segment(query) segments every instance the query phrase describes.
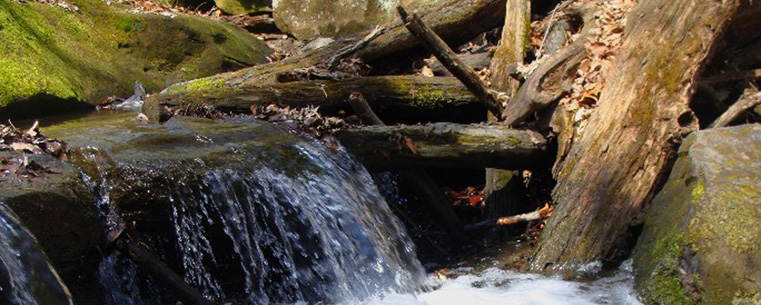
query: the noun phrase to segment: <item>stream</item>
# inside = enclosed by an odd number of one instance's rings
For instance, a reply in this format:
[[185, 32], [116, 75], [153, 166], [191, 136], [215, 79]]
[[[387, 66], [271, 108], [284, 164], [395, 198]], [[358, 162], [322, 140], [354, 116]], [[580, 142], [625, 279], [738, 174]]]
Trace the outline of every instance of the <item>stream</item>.
[[[448, 278], [426, 273], [404, 226], [392, 212], [366, 169], [339, 146], [333, 147], [272, 125], [248, 119], [227, 119], [220, 122], [188, 118], [174, 118], [163, 125], [144, 125], [136, 121], [133, 113], [113, 113], [103, 112], [42, 127], [43, 134], [67, 140], [76, 150], [73, 162], [82, 169], [82, 179], [95, 198], [91, 208], [98, 210], [106, 226], [113, 226], [111, 213], [119, 211], [127, 221], [135, 222], [147, 245], [190, 284], [198, 288], [204, 296], [224, 304], [397, 304], [401, 305], [488, 304], [641, 304], [634, 293], [630, 264], [626, 263], [618, 270], [598, 274], [593, 265], [584, 280], [570, 280], [498, 269], [487, 263], [485, 267], [459, 266], [452, 270], [458, 275]], [[0, 232], [0, 299], [9, 288], [23, 297], [10, 297], [10, 304], [39, 304], [25, 301], [40, 293], [34, 286], [44, 284], [56, 271], [31, 272], [32, 268], [48, 267], [41, 251], [27, 251], [24, 244], [16, 241], [26, 233], [19, 223], [7, 220], [3, 213]], [[118, 251], [104, 251], [95, 275], [104, 294], [106, 304], [175, 304], [177, 300], [134, 263]], [[31, 256], [33, 267], [9, 265], [20, 253]], [[29, 270], [22, 284], [6, 284], [8, 275], [18, 279], [20, 270]]]

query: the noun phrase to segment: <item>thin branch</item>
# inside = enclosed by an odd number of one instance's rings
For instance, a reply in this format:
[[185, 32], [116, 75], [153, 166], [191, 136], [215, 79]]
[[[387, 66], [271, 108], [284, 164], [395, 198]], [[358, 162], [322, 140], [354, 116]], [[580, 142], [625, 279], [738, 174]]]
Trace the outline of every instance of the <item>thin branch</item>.
[[741, 114], [747, 110], [757, 106], [761, 104], [761, 91], [754, 94], [746, 95], [727, 109], [723, 114], [707, 127], [710, 128], [718, 128], [723, 127], [740, 117]]

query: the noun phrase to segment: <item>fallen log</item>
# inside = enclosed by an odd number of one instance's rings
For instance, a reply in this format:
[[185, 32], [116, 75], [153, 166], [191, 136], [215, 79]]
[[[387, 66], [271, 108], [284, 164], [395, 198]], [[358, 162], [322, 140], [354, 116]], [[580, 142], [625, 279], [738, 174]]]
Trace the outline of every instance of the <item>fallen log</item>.
[[[426, 18], [428, 25], [449, 43], [456, 45], [466, 42], [476, 36], [500, 25], [504, 17], [504, 0], [449, 0], [433, 9], [420, 12], [420, 16]], [[222, 87], [234, 87], [247, 84], [252, 85], [270, 84], [277, 83], [278, 75], [290, 72], [296, 69], [311, 67], [337, 60], [334, 55], [350, 49], [365, 37], [372, 31], [367, 31], [346, 39], [336, 41], [322, 48], [297, 56], [273, 63], [252, 67], [229, 73], [220, 74], [210, 77], [172, 86], [166, 92], [173, 92], [183, 91], [188, 87], [202, 87], [206, 89]], [[368, 41], [359, 49], [346, 54], [356, 57], [364, 62], [371, 62], [397, 52], [404, 51], [417, 46], [418, 42], [405, 28], [401, 21], [397, 20], [384, 26], [382, 32]]]
[[557, 184], [553, 192], [556, 207], [531, 260], [529, 269], [536, 271], [559, 272], [574, 270], [580, 265], [600, 260], [608, 266], [613, 266], [627, 257], [635, 238], [635, 226], [644, 206], [653, 195], [669, 161], [674, 156], [677, 145], [686, 134], [697, 129], [697, 123], [688, 105], [698, 71], [715, 49], [719, 38], [737, 12], [740, 1], [642, 0], [630, 14], [622, 46], [601, 93], [596, 109], [589, 118], [586, 126], [574, 140], [567, 155], [558, 156]]
[[494, 116], [501, 116], [502, 112], [502, 106], [498, 101], [496, 94], [492, 93], [480, 79], [476, 74], [474, 69], [468, 65], [460, 58], [456, 54], [449, 46], [414, 13], [410, 16], [402, 6], [398, 6], [397, 9], [401, 18], [410, 32], [421, 41], [421, 42], [439, 61], [448, 70], [468, 88], [487, 108]]
[[[400, 174], [407, 179], [404, 180], [415, 185], [415, 189], [419, 190], [424, 198], [423, 202], [429, 206], [429, 208], [439, 220], [439, 222], [458, 246], [464, 244], [467, 240], [462, 224], [452, 208], [453, 204], [432, 178], [426, 171], [419, 169], [400, 171]], [[355, 112], [363, 122], [370, 125], [385, 126], [385, 124], [374, 112], [361, 93], [356, 92], [351, 94], [349, 102]]]
[[546, 166], [550, 155], [546, 139], [536, 132], [525, 130], [515, 130], [504, 126], [484, 125], [468, 125], [445, 123], [408, 126], [370, 126], [338, 131], [334, 134], [342, 143], [370, 169], [417, 168], [483, 168], [487, 167], [509, 169], [526, 169]]
[[176, 109], [197, 106], [210, 106], [220, 111], [234, 113], [250, 113], [251, 105], [265, 105], [273, 103], [294, 108], [310, 105], [319, 106], [324, 110], [347, 108], [346, 100], [352, 92], [361, 92], [374, 107], [396, 106], [434, 109], [440, 107], [451, 107], [479, 102], [455, 77], [389, 76], [351, 78], [337, 81], [323, 80], [290, 82], [267, 85], [259, 84], [245, 85], [233, 88], [220, 88], [190, 92], [174, 93], [157, 95], [145, 102], [143, 112], [153, 121], [165, 121], [174, 114]]

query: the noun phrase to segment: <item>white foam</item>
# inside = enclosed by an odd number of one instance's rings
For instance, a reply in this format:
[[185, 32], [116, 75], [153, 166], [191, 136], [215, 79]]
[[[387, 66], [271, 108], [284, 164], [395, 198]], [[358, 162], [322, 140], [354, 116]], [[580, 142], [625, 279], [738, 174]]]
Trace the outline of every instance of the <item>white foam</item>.
[[531, 274], [525, 274], [491, 268], [477, 275], [466, 275], [440, 282], [440, 287], [435, 290], [415, 295], [411, 294], [389, 294], [354, 304], [360, 305], [497, 305], [501, 304], [520, 305], [582, 305], [599, 304], [642, 305], [632, 290], [633, 279], [630, 272], [623, 270], [611, 276], [590, 282], [567, 281], [562, 279]]

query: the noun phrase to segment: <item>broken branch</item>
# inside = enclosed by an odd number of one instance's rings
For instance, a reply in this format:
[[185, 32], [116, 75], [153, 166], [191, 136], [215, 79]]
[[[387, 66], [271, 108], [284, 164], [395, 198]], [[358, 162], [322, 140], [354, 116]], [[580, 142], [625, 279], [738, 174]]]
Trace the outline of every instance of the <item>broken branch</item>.
[[475, 73], [474, 69], [461, 60], [449, 46], [434, 32], [414, 13], [410, 16], [402, 6], [398, 6], [397, 8], [400, 15], [407, 28], [442, 64], [445, 67], [471, 91], [494, 115], [499, 117], [502, 113], [502, 107], [495, 96], [478, 77]]

